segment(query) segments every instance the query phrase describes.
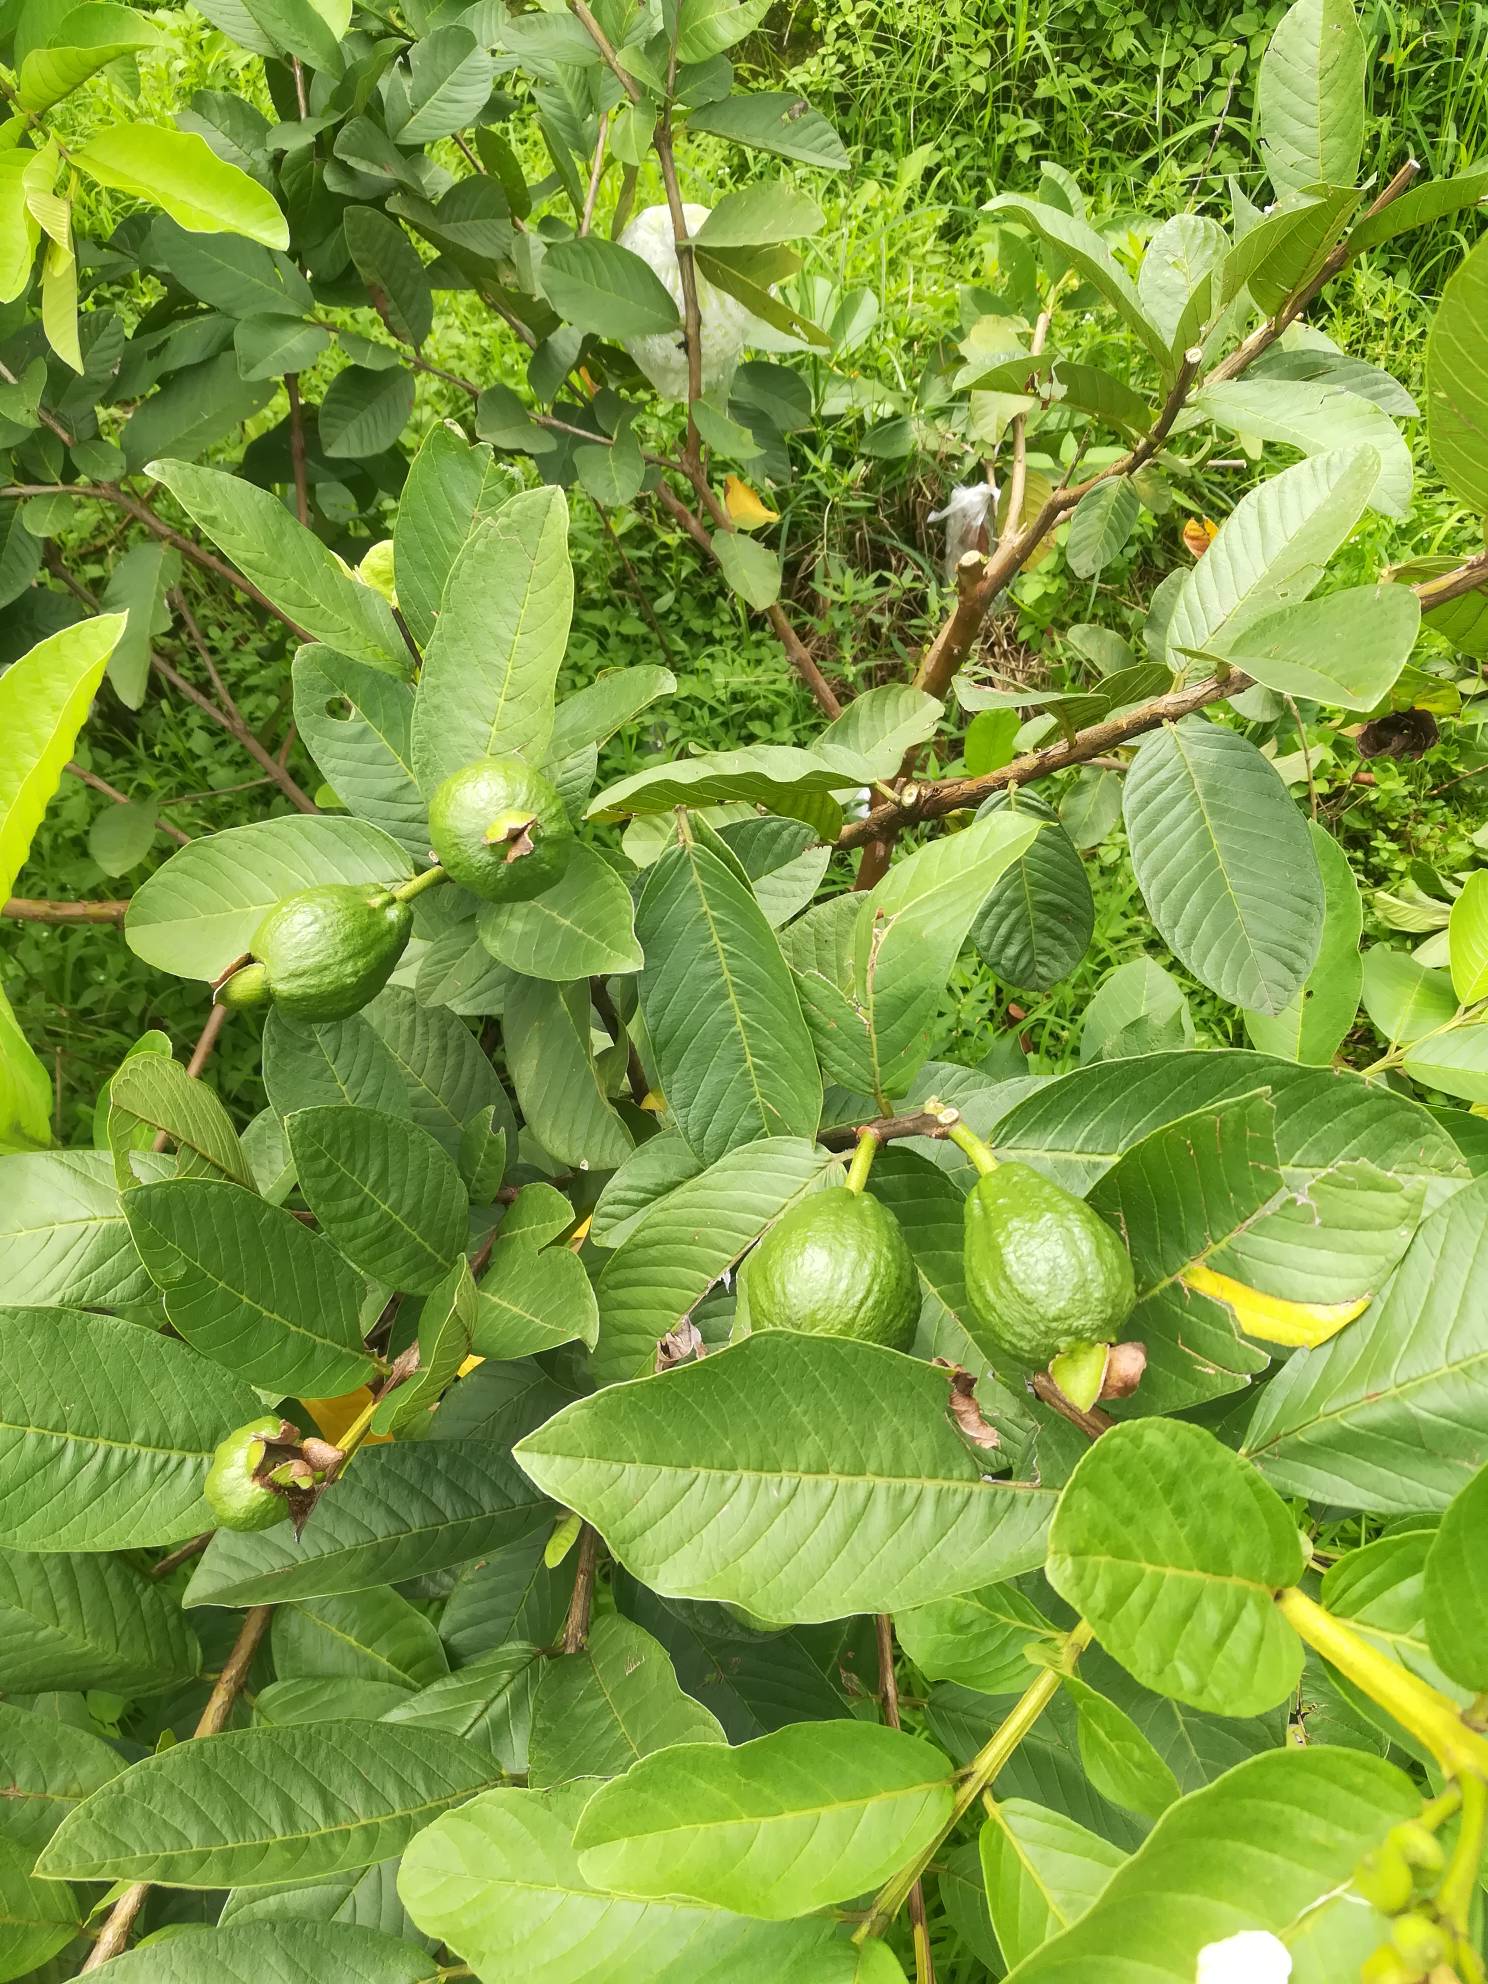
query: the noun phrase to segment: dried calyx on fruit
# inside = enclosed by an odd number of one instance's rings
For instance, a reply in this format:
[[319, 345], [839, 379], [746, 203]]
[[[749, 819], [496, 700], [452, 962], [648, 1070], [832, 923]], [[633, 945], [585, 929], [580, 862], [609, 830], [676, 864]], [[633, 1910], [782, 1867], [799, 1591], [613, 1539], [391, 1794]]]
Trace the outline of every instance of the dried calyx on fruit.
[[436, 856], [449, 877], [488, 901], [513, 902], [532, 899], [554, 885], [566, 871], [573, 847], [573, 830], [560, 796], [550, 782], [513, 755], [482, 758], [448, 777], [434, 793], [429, 810], [431, 840]]
[[314, 1485], [314, 1470], [299, 1455], [299, 1433], [291, 1422], [269, 1413], [234, 1430], [215, 1449], [202, 1491], [219, 1527], [250, 1532], [274, 1526], [293, 1515], [289, 1494], [295, 1488], [308, 1489]]
[[926, 1105], [952, 1141], [968, 1155], [979, 1174], [965, 1205], [963, 1262], [973, 1335], [990, 1356], [1005, 1358], [1033, 1371], [1046, 1367], [1061, 1391], [1074, 1405], [1087, 1410], [1100, 1398], [1127, 1396], [1139, 1381], [1146, 1363], [1142, 1346], [1115, 1341], [1136, 1300], [1132, 1262], [1117, 1233], [1085, 1202], [1021, 1161], [1000, 1162], [953, 1110], [933, 1100]]

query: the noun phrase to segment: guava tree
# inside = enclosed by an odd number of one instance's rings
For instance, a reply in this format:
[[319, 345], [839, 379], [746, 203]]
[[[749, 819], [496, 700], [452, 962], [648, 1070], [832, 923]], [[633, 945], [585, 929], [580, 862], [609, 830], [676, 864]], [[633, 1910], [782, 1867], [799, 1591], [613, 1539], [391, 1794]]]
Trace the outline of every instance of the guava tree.
[[[133, 957], [202, 991], [195, 1042], [145, 1033], [100, 1095], [90, 1147], [54, 1146], [49, 1076], [0, 1007], [0, 1977], [303, 1980], [882, 1984], [936, 1974], [1148, 1984], [1480, 1984], [1488, 1759], [1488, 1287], [1488, 880], [1471, 873], [1418, 948], [1361, 947], [1359, 885], [1317, 809], [1312, 763], [1358, 724], [1451, 719], [1478, 691], [1488, 503], [1488, 249], [1472, 250], [1448, 283], [1430, 341], [1425, 426], [1431, 469], [1470, 520], [1459, 553], [1376, 563], [1412, 495], [1415, 403], [1392, 375], [1336, 347], [1306, 313], [1352, 260], [1488, 196], [1488, 167], [1422, 185], [1410, 160], [1361, 178], [1365, 42], [1346, 0], [1296, 0], [1262, 61], [1258, 137], [1274, 200], [1173, 217], [1113, 249], [1064, 172], [993, 199], [1000, 289], [971, 288], [962, 344], [889, 426], [973, 460], [991, 544], [965, 549], [914, 677], [858, 693], [784, 592], [773, 508], [859, 314], [789, 246], [821, 221], [796, 182], [753, 177], [707, 209], [684, 198], [685, 138], [833, 170], [847, 156], [809, 104], [734, 87], [728, 53], [764, 16], [759, 0], [677, 0], [529, 12], [209, 0], [252, 88], [194, 94], [169, 127], [118, 114], [121, 65], [151, 60], [173, 17], [32, 1], [8, 15], [0, 215], [4, 587], [30, 645], [0, 678], [0, 868], [9, 894], [97, 697], [192, 701], [277, 788], [264, 818], [183, 843], [121, 903], [8, 899], [13, 917], [117, 923]], [[608, 518], [681, 529], [774, 633], [821, 713], [795, 744], [679, 753], [614, 779], [605, 747], [678, 686], [660, 661], [571, 680], [568, 489]], [[1085, 860], [1121, 818], [1152, 941], [1243, 1025], [1249, 1047], [1198, 1050], [1184, 992], [1154, 954], [1109, 975], [1088, 1006], [1077, 1066], [1053, 1077], [938, 1057], [945, 982], [968, 945], [1010, 991], [1048, 989], [1080, 966], [1094, 914]], [[1056, 686], [999, 681], [981, 637], [1049, 545], [1093, 577], [1240, 438], [1252, 484], [1119, 625], [1058, 629]], [[200, 609], [229, 591], [263, 617], [316, 793], [245, 723]], [[468, 382], [426, 357], [441, 295], [490, 311], [494, 376]], [[221, 1029], [262, 1029], [263, 1112], [240, 1121], [210, 1084]], [[103, 588], [68, 564], [83, 518], [118, 524]]]

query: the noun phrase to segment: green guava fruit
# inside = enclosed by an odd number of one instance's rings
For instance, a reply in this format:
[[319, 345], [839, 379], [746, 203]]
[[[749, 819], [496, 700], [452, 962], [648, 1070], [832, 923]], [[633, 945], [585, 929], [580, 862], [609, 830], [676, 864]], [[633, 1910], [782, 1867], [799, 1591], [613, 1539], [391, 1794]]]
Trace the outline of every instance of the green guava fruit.
[[431, 845], [448, 875], [487, 901], [511, 903], [535, 898], [560, 880], [568, 864], [575, 838], [561, 799], [552, 785], [515, 756], [493, 756], [475, 762], [448, 777], [434, 793], [429, 810]]
[[256, 1470], [262, 1465], [269, 1441], [280, 1437], [283, 1422], [278, 1414], [269, 1414], [235, 1429], [216, 1447], [204, 1485], [204, 1495], [219, 1527], [250, 1532], [272, 1527], [290, 1516], [289, 1504], [281, 1493], [256, 1478]]
[[252, 955], [262, 963], [271, 1000], [286, 1014], [315, 1023], [346, 1019], [362, 1009], [383, 988], [402, 956], [412, 928], [412, 906], [396, 899], [388, 889], [374, 884], [333, 883], [310, 888], [275, 905], [262, 920], [252, 944]]
[[992, 1357], [1002, 1353], [1025, 1365], [1041, 1369], [1055, 1356], [1082, 1344], [1113, 1341], [1136, 1301], [1132, 1263], [1118, 1235], [1085, 1202], [1023, 1163], [1009, 1160], [979, 1178], [967, 1198], [964, 1219], [964, 1273], [976, 1340]]
[[895, 1216], [877, 1200], [843, 1186], [818, 1192], [784, 1215], [755, 1248], [747, 1264], [747, 1297], [751, 1330], [786, 1329], [808, 1334], [846, 1337], [906, 1351], [913, 1342], [920, 1308], [919, 1283], [910, 1250]]

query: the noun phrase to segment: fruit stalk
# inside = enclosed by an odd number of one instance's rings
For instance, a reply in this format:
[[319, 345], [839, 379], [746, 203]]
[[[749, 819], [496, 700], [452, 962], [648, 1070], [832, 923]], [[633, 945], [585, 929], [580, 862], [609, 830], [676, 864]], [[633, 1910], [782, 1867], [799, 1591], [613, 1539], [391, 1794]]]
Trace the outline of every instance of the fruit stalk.
[[425, 891], [439, 885], [448, 879], [443, 865], [435, 865], [410, 879], [392, 886], [390, 892], [395, 900], [406, 903], [413, 900]]
[[878, 1134], [873, 1129], [864, 1129], [859, 1136], [845, 1181], [846, 1188], [855, 1194], [861, 1194], [864, 1189], [880, 1144]]

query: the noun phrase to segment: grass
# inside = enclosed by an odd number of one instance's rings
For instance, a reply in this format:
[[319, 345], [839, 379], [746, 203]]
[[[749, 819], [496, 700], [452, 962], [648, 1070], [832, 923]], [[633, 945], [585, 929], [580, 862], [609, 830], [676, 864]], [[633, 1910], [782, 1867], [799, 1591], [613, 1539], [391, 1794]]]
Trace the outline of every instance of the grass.
[[[821, 418], [793, 442], [794, 481], [775, 494], [794, 604], [853, 689], [904, 677], [939, 612], [939, 534], [925, 519], [969, 463], [961, 447], [934, 440], [902, 459], [876, 460], [861, 441], [886, 412], [927, 408], [948, 342], [961, 335], [963, 290], [990, 275], [995, 240], [981, 205], [997, 189], [1038, 186], [1041, 160], [1056, 157], [1076, 175], [1097, 219], [1125, 223], [1135, 243], [1173, 206], [1224, 204], [1226, 174], [1258, 191], [1252, 135], [1254, 62], [1283, 0], [1219, 11], [1199, 0], [784, 0], [748, 58], [828, 109], [860, 164], [815, 186], [828, 218], [809, 272], [849, 301], [855, 340], [815, 376]], [[576, 684], [602, 668], [665, 658], [680, 689], [606, 755], [610, 776], [695, 742], [722, 747], [799, 738], [816, 720], [768, 631], [727, 595], [677, 531], [642, 512], [619, 523], [624, 559], [587, 501], [573, 505], [577, 603], [569, 669]], [[144, 969], [111, 930], [53, 931], [11, 924], [3, 976], [31, 1038], [57, 1072], [60, 1135], [90, 1141], [94, 1096], [137, 1033], [158, 1023], [187, 1045], [204, 1015], [201, 991]], [[1437, 174], [1488, 153], [1488, 3], [1407, 7], [1366, 3], [1361, 10], [1380, 51], [1370, 67], [1370, 141], [1381, 179], [1410, 151]], [[283, 809], [283, 801], [197, 712], [155, 692], [138, 714], [102, 698], [79, 757], [135, 799], [199, 833]], [[1446, 782], [1478, 760], [1460, 729], [1419, 764], [1379, 763], [1373, 790], [1343, 788], [1336, 821], [1364, 888], [1398, 885], [1415, 861], [1450, 876], [1473, 862], [1482, 786]], [[1391, 368], [1418, 394], [1430, 304], [1474, 228], [1430, 230], [1353, 269], [1330, 291], [1323, 325], [1345, 348]], [[1128, 555], [1093, 584], [1073, 580], [1058, 553], [1020, 586], [1020, 612], [998, 626], [1037, 669], [1059, 659], [1058, 629], [1083, 619], [1134, 632], [1154, 581], [1181, 561], [1182, 506], [1143, 525]], [[1090, 859], [1099, 915], [1090, 954], [1073, 978], [1025, 1008], [1019, 1028], [1043, 1071], [1076, 1057], [1082, 1010], [1102, 975], [1152, 942], [1117, 831]], [[158, 836], [143, 867], [113, 879], [88, 854], [88, 828], [104, 800], [67, 779], [22, 880], [28, 894], [66, 896], [127, 894], [170, 849]], [[269, 740], [283, 735], [287, 645], [227, 598], [193, 590], [215, 650], [250, 721]], [[218, 34], [183, 31], [158, 71], [147, 65], [140, 114], [159, 116], [190, 87], [261, 89], [256, 70]], [[1342, 577], [1362, 577], [1388, 555], [1473, 547], [1471, 522], [1430, 485], [1402, 527], [1361, 532]], [[519, 353], [468, 297], [444, 298], [432, 358], [479, 381], [520, 377]], [[976, 1061], [1008, 1036], [1008, 990], [965, 959], [948, 993], [943, 1049]], [[88, 511], [84, 538], [75, 519], [57, 545], [78, 577], [100, 588], [129, 533]], [[218, 1082], [241, 1109], [259, 1106], [254, 1030], [240, 1025], [219, 1049]], [[715, 199], [738, 159], [702, 139], [684, 152], [689, 195]], [[1215, 470], [1194, 491], [1194, 505], [1221, 517], [1250, 479]], [[1188, 986], [1201, 1040], [1237, 1039], [1235, 1015]], [[421, 380], [418, 425], [470, 410], [457, 388]], [[1109, 320], [1069, 312], [1061, 336], [1109, 343]], [[387, 527], [390, 507], [337, 547], [355, 558]], [[637, 589], [665, 633], [661, 656]], [[296, 753], [295, 775], [314, 786], [313, 768]]]

